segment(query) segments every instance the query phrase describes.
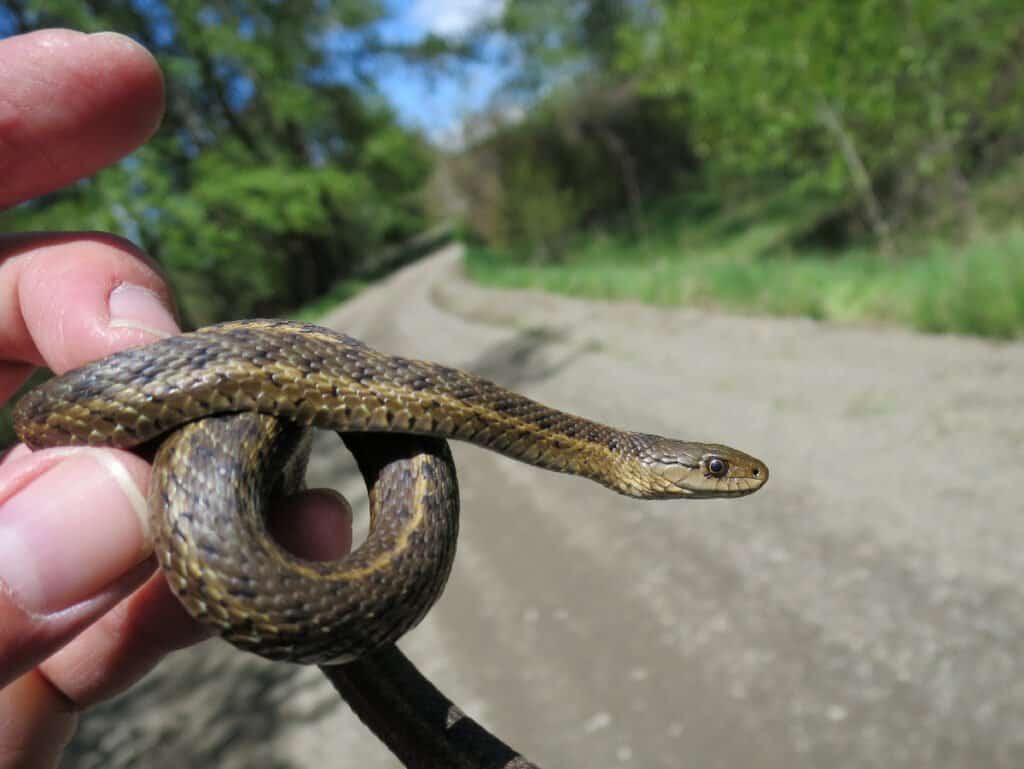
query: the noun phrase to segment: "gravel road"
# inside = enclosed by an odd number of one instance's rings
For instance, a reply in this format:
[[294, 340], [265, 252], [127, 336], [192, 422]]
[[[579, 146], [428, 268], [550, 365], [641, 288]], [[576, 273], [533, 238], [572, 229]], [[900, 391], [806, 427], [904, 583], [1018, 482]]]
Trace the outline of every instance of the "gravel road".
[[[606, 304], [476, 287], [459, 277], [459, 249], [451, 247], [391, 277], [340, 308], [327, 322], [381, 349], [466, 367], [556, 406], [628, 428], [732, 444], [764, 459], [773, 471], [770, 483], [754, 497], [724, 502], [646, 503], [618, 497], [586, 481], [545, 473], [468, 446], [454, 447], [463, 491], [463, 530], [451, 585], [429, 618], [401, 643], [405, 652], [470, 713], [547, 769], [623, 767], [726, 769], [1024, 767], [1024, 591], [1019, 587], [1024, 568], [1024, 346], [883, 329], [839, 328], [804, 320], [731, 317], [704, 312]], [[176, 656], [128, 695], [86, 717], [64, 767], [241, 767], [375, 769], [397, 765], [311, 671], [264, 664], [214, 642]], [[313, 480], [358, 495], [350, 465], [331, 436], [322, 437]]]

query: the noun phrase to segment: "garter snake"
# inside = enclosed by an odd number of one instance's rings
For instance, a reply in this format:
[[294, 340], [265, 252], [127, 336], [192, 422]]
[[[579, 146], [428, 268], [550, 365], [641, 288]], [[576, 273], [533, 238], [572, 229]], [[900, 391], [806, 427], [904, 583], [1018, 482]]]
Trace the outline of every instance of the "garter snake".
[[[454, 553], [459, 508], [454, 467], [444, 438], [461, 439], [542, 468], [585, 476], [623, 494], [649, 499], [729, 497], [753, 493], [768, 480], [768, 468], [759, 460], [724, 445], [683, 441], [619, 430], [545, 406], [471, 374], [437, 364], [385, 355], [350, 337], [314, 326], [284, 321], [254, 320], [225, 323], [127, 350], [45, 382], [18, 401], [14, 414], [16, 433], [32, 448], [74, 444], [135, 447], [160, 439], [149, 496], [155, 551], [172, 588], [190, 613], [236, 645], [273, 659], [322, 664], [345, 662], [391, 643], [420, 620], [442, 591]], [[299, 487], [308, 451], [308, 427], [338, 430], [354, 453], [371, 491], [371, 529], [366, 541], [349, 556], [336, 562], [306, 562], [276, 545], [264, 529], [263, 501]], [[405, 433], [401, 440], [379, 433]]]

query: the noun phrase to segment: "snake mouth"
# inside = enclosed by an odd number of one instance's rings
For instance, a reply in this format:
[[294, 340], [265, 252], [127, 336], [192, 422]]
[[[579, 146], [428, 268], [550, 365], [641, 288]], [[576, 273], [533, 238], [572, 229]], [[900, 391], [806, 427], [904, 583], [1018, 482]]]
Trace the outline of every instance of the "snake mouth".
[[753, 493], [761, 488], [767, 480], [755, 477], [736, 477], [729, 480], [724, 489], [720, 487], [715, 489], [715, 493], [720, 496], [744, 496]]
[[758, 478], [744, 477], [736, 477], [725, 479], [705, 479], [701, 476], [700, 483], [690, 483], [684, 486], [679, 486], [679, 492], [675, 495], [693, 499], [732, 498], [750, 495], [758, 490], [764, 485], [764, 481]]

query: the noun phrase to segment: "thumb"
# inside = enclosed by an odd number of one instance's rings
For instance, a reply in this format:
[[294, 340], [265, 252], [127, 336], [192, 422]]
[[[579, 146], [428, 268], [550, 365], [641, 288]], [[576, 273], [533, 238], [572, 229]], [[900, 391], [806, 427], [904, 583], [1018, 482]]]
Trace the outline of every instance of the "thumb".
[[149, 470], [144, 461], [126, 452], [80, 448], [41, 451], [28, 455], [15, 451], [0, 467], [0, 686], [5, 685], [64, 645], [141, 583], [152, 570], [144, 493]]

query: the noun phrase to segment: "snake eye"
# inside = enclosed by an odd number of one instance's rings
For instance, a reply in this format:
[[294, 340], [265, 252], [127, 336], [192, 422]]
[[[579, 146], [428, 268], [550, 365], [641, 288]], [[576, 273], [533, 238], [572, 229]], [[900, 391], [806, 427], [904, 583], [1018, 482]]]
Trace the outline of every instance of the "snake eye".
[[709, 475], [718, 478], [724, 477], [728, 470], [728, 463], [724, 460], [718, 457], [711, 457], [706, 460], [706, 467]]

